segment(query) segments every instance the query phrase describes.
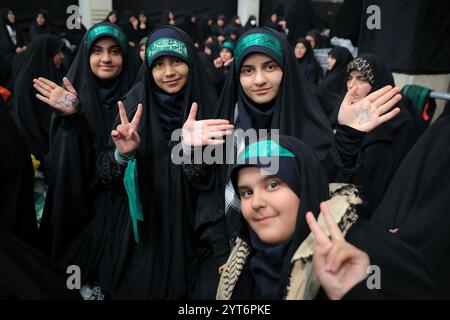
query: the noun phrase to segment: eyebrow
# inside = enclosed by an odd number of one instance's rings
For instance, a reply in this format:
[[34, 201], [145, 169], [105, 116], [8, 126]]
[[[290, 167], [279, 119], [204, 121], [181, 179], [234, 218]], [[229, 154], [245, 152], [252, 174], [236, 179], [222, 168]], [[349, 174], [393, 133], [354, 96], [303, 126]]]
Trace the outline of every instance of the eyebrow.
[[96, 44], [92, 47], [98, 49], [107, 49], [120, 48], [120, 46], [116, 44], [112, 45], [105, 47], [107, 46], [101, 46]]
[[[265, 61], [261, 64], [263, 65], [264, 65], [264, 66], [269, 64], [273, 62], [273, 63], [277, 63], [272, 59], [270, 59]], [[251, 68], [255, 66], [250, 64], [249, 64], [245, 64], [240, 67], [242, 68], [248, 67]]]
[[[273, 179], [280, 179], [275, 175], [260, 175], [260, 177], [257, 182], [256, 184], [259, 184], [268, 180]], [[242, 191], [250, 189], [250, 187], [244, 184], [238, 186], [238, 192], [242, 192]]]

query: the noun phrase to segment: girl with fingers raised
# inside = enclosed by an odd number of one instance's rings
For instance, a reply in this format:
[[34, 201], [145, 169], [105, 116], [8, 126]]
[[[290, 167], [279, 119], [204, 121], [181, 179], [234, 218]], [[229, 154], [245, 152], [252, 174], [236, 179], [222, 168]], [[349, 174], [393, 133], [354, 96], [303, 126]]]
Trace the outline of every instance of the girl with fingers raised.
[[[329, 176], [334, 176], [337, 172], [345, 170], [354, 170], [359, 150], [359, 144], [364, 134], [396, 115], [399, 109], [391, 109], [399, 99], [398, 88], [385, 87], [369, 96], [362, 102], [354, 103], [350, 96], [353, 92], [349, 93], [342, 103], [339, 125], [336, 135], [333, 136], [332, 130], [295, 57], [294, 53], [285, 36], [270, 28], [255, 28], [241, 36], [236, 46], [233, 62], [233, 72], [229, 72], [219, 103], [217, 118], [229, 120], [235, 127], [247, 132], [247, 130], [267, 130], [269, 134], [274, 130], [279, 130], [280, 134], [290, 135], [300, 139], [310, 146], [325, 166]], [[217, 166], [217, 179], [215, 199], [210, 201], [211, 207], [209, 211], [227, 215], [227, 222], [233, 225], [233, 220], [238, 218], [239, 198], [234, 191], [228, 178], [231, 165]], [[234, 144], [227, 144], [227, 157], [231, 157], [243, 149], [246, 143], [241, 131], [234, 134]], [[232, 239], [237, 234], [231, 234]]]
[[[233, 166], [230, 175], [233, 187], [240, 197], [239, 222], [234, 224], [238, 238], [222, 273], [217, 293], [216, 299], [257, 299], [270, 300], [293, 299], [314, 299], [321, 285], [314, 276], [312, 260], [314, 240], [310, 234], [305, 218], [306, 211], [318, 212], [320, 202], [329, 199], [329, 191], [326, 173], [313, 151], [299, 139], [287, 136], [280, 136], [276, 139], [264, 140], [248, 145], [238, 156], [237, 164]], [[358, 219], [353, 207], [358, 201], [356, 189], [346, 185], [333, 187], [333, 193], [336, 197], [331, 205], [334, 210], [334, 218], [339, 222], [344, 233]]]
[[[120, 28], [109, 23], [101, 23], [90, 28], [83, 39], [81, 47], [62, 86], [42, 77], [34, 80], [34, 87], [37, 91], [37, 98], [46, 103], [54, 110], [50, 133], [50, 151], [48, 159], [49, 173], [48, 180], [49, 186], [41, 230], [43, 248], [55, 261], [71, 263], [74, 259], [73, 254], [67, 252], [92, 219], [94, 208], [94, 203], [103, 187], [97, 173], [95, 164], [99, 156], [108, 143], [113, 122], [118, 113], [117, 102], [128, 90], [135, 78], [136, 58], [128, 49], [128, 45], [124, 34]], [[86, 251], [80, 250], [85, 255]]]
[[[112, 133], [113, 139], [116, 146], [116, 160], [110, 166], [118, 165], [130, 167], [130, 161], [135, 161], [137, 182], [136, 198], [140, 197], [142, 208], [142, 214], [138, 219], [133, 218], [133, 230], [122, 237], [129, 237], [127, 270], [113, 279], [111, 290], [112, 298], [167, 299], [192, 298], [213, 298], [218, 276], [219, 263], [213, 259], [213, 244], [207, 242], [213, 239], [220, 239], [220, 235], [209, 231], [209, 224], [217, 223], [197, 212], [199, 192], [186, 178], [180, 165], [173, 163], [171, 155], [174, 146], [181, 146], [179, 139], [172, 140], [172, 133], [177, 130], [181, 130], [184, 123], [187, 141], [192, 136], [192, 140], [195, 145], [195, 128], [189, 124], [197, 121], [210, 135], [199, 137], [212, 141], [232, 128], [227, 121], [213, 120], [215, 112], [216, 98], [214, 89], [208, 81], [192, 41], [186, 33], [175, 27], [168, 26], [159, 28], [149, 34], [146, 46], [146, 58], [142, 66], [136, 83], [123, 100], [124, 108], [120, 105], [122, 121]], [[126, 114], [130, 118], [137, 114], [139, 104], [142, 104], [142, 116], [136, 132], [132, 122], [127, 124]], [[204, 182], [201, 186], [206, 190], [211, 189], [212, 180]], [[223, 249], [227, 254], [228, 246], [226, 241]], [[124, 207], [123, 217], [129, 215]]]

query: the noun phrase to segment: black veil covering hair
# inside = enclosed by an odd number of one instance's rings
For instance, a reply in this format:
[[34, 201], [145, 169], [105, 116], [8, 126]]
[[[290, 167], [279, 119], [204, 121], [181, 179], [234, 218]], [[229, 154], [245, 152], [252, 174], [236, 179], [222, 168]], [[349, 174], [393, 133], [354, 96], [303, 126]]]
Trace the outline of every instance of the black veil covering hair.
[[[311, 148], [302, 141], [296, 138], [288, 136], [279, 136], [278, 144], [292, 153], [296, 158], [279, 158], [280, 169], [284, 165], [290, 169], [285, 170], [281, 169], [282, 175], [278, 175], [296, 194], [300, 199], [300, 204], [298, 210], [295, 231], [293, 235], [285, 244], [286, 248], [282, 248], [284, 254], [277, 258], [275, 252], [269, 248], [281, 249], [263, 243], [259, 240], [258, 249], [254, 247], [252, 238], [257, 235], [250, 228], [241, 212], [239, 222], [234, 226], [237, 228], [236, 233], [248, 243], [252, 245], [252, 252], [234, 291], [233, 299], [270, 299], [281, 300], [284, 296], [289, 279], [291, 260], [293, 255], [300, 245], [306, 238], [310, 232], [305, 218], [306, 212], [311, 211], [317, 215], [320, 211], [319, 206], [321, 201], [327, 200], [329, 196], [327, 175], [320, 162]], [[272, 282], [276, 289], [270, 296], [268, 288], [263, 288], [262, 281], [256, 281], [257, 274], [251, 271], [252, 259], [258, 259], [258, 265], [278, 265], [277, 269], [279, 278]], [[234, 165], [232, 174], [234, 181], [237, 177], [237, 172], [242, 165]], [[267, 268], [260, 266], [260, 270]], [[257, 251], [262, 250], [262, 255]], [[263, 275], [258, 277], [268, 278]], [[286, 180], [285, 176], [289, 176]]]
[[[325, 157], [332, 143], [333, 139], [331, 130], [321, 109], [320, 105], [299, 68], [298, 63], [293, 53], [292, 48], [284, 35], [270, 28], [255, 28], [242, 35], [238, 42], [242, 40], [246, 36], [257, 33], [262, 33], [270, 35], [274, 37], [280, 42], [282, 46], [284, 65], [280, 66], [283, 70], [283, 76], [279, 91], [273, 105], [273, 112], [268, 129], [279, 129], [280, 134], [293, 136], [301, 139], [309, 145], [317, 154], [321, 160]], [[227, 119], [234, 123], [234, 116], [235, 106], [238, 100], [239, 95], [244, 93], [240, 85], [239, 76], [239, 69], [236, 65], [236, 56], [233, 65], [233, 72], [230, 72], [223, 89], [223, 93], [220, 98], [217, 119]], [[253, 46], [248, 53], [252, 53], [257, 52], [266, 54], [270, 53], [269, 50], [261, 51], [258, 46]], [[246, 105], [251, 102], [247, 99]], [[240, 57], [242, 62], [244, 57]]]
[[[166, 105], [157, 96], [163, 92], [154, 83], [151, 68], [146, 60], [142, 65], [136, 83], [123, 100], [130, 119], [136, 111], [138, 103], [142, 103], [143, 109], [139, 131], [142, 142], [135, 156], [137, 160], [139, 187], [142, 201], [144, 220], [141, 224], [140, 240], [139, 244], [132, 242], [128, 249], [128, 257], [124, 264], [125, 272], [115, 274], [111, 288], [112, 298], [128, 298], [173, 299], [195, 297], [196, 283], [201, 284], [208, 293], [200, 293], [201, 297], [213, 298], [218, 280], [218, 265], [207, 260], [211, 255], [206, 244], [201, 242], [198, 236], [199, 228], [202, 223], [196, 212], [198, 193], [185, 177], [181, 165], [174, 164], [171, 159], [171, 150], [179, 141], [168, 141], [167, 135], [163, 129], [161, 120], [168, 110]], [[216, 99], [214, 90], [207, 78], [192, 41], [186, 33], [176, 27], [166, 26], [154, 30], [148, 37], [147, 47], [152, 41], [162, 38], [175, 38], [186, 45], [188, 57], [184, 59], [190, 68], [187, 84], [180, 93], [175, 94], [179, 108], [178, 122], [173, 129], [181, 128], [187, 118], [193, 101], [198, 103], [197, 120], [212, 118], [215, 113]]]
[[306, 50], [305, 54], [301, 59], [297, 59], [300, 65], [300, 68], [303, 70], [308, 81], [313, 84], [318, 84], [323, 77], [322, 73], [322, 69], [320, 65], [314, 55], [314, 52], [312, 48], [310, 43], [304, 38], [300, 38], [296, 40], [296, 45], [301, 42], [305, 46]]
[[[41, 10], [37, 11], [32, 22], [30, 26], [30, 36], [31, 40], [42, 34], [52, 34], [56, 35], [57, 31], [55, 26], [51, 20], [50, 20], [48, 11], [44, 9], [39, 9]], [[41, 14], [45, 17], [45, 21], [44, 25], [41, 26], [37, 25], [36, 18], [36, 17]]]
[[331, 93], [339, 95], [343, 95], [346, 91], [346, 87], [347, 67], [348, 63], [353, 60], [353, 56], [347, 48], [341, 47], [335, 47], [329, 52], [329, 56], [332, 56], [336, 61], [333, 69], [328, 71], [323, 81], [319, 86], [320, 93]]
[[[90, 30], [100, 26], [110, 26], [116, 29], [121, 30], [118, 26], [107, 23], [101, 23], [92, 27], [83, 38], [80, 49], [69, 71], [67, 76], [77, 92], [80, 101], [78, 113], [70, 116], [53, 115], [50, 133], [50, 152], [46, 163], [49, 168], [48, 182], [49, 186], [40, 233], [42, 238], [43, 250], [50, 254], [53, 259], [60, 261], [66, 255], [66, 251], [92, 218], [94, 201], [98, 195], [98, 180], [95, 163], [100, 154], [109, 142], [113, 121], [118, 112], [116, 102], [127, 92], [135, 78], [137, 66], [137, 58], [129, 48], [125, 39], [125, 48], [121, 48], [123, 55], [123, 64], [122, 71], [118, 77], [110, 82], [99, 81], [90, 69], [89, 58], [90, 54], [87, 47], [86, 38]], [[108, 93], [102, 94], [103, 89]]]
[[20, 127], [31, 152], [38, 160], [43, 161], [49, 150], [49, 134], [52, 111], [51, 107], [36, 98], [36, 91], [33, 87], [33, 78], [44, 77], [56, 83], [62, 82], [62, 75], [60, 71], [54, 64], [53, 57], [62, 47], [62, 42], [54, 35], [45, 34], [36, 37], [23, 54], [23, 63], [15, 80], [15, 103]]
[[[12, 69], [12, 60], [16, 52], [16, 47], [21, 47], [25, 45], [25, 40], [21, 31], [14, 22], [14, 24], [9, 23], [7, 15], [10, 9], [2, 8], [0, 11], [0, 52], [3, 52], [5, 59], [5, 63], [2, 67], [6, 72], [8, 83], [12, 75], [11, 73]], [[7, 29], [8, 24], [16, 33], [16, 38], [17, 42], [18, 43], [14, 44], [11, 38]]]
[[[360, 212], [360, 218], [369, 218], [373, 211], [380, 202], [391, 179], [402, 160], [414, 143], [417, 136], [414, 126], [412, 116], [404, 106], [405, 102], [401, 101], [396, 105], [400, 108], [400, 113], [396, 115], [393, 119], [382, 124], [365, 135], [361, 143], [361, 148], [362, 160], [358, 171], [353, 177], [349, 177], [339, 174], [335, 177], [336, 181], [347, 182], [352, 183], [358, 186], [365, 201], [365, 206]], [[375, 55], [369, 54], [364, 54], [359, 56], [369, 64], [373, 73], [373, 79], [372, 87], [368, 94], [380, 89], [387, 85], [395, 86], [392, 74], [383, 61]], [[339, 111], [339, 106], [337, 106], [333, 117], [334, 124], [337, 124], [337, 115]], [[348, 70], [348, 74], [352, 70]]]
[[23, 139], [19, 130], [13, 120], [10, 116], [0, 96], [0, 148], [2, 151], [2, 160], [0, 168], [0, 224], [4, 230], [31, 244], [35, 244], [37, 237], [37, 226], [33, 195], [33, 181], [34, 175], [29, 151]]
[[[347, 240], [368, 253], [372, 263], [380, 267], [382, 275], [382, 290], [368, 290], [365, 284], [357, 286], [349, 292], [347, 298], [368, 298], [433, 299], [450, 298], [450, 279], [448, 275], [450, 264], [450, 239], [449, 235], [450, 221], [448, 217], [450, 206], [448, 199], [450, 192], [450, 147], [450, 118], [446, 114], [429, 127], [403, 160], [391, 182], [383, 199], [369, 222], [359, 221], [350, 229], [346, 236]], [[394, 234], [387, 231], [398, 229]]]

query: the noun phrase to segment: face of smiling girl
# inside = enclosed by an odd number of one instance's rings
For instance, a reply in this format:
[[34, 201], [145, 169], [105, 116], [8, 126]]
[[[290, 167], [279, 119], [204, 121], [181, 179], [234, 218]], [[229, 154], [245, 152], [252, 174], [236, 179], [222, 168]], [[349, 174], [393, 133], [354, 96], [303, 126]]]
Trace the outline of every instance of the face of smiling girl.
[[295, 231], [298, 210], [300, 203], [300, 199], [292, 190], [289, 186], [276, 176], [270, 176], [266, 174], [261, 174], [263, 169], [256, 167], [247, 167], [239, 170], [237, 184], [241, 202], [241, 210], [244, 217], [249, 225], [263, 242], [272, 245], [279, 244], [289, 239]]

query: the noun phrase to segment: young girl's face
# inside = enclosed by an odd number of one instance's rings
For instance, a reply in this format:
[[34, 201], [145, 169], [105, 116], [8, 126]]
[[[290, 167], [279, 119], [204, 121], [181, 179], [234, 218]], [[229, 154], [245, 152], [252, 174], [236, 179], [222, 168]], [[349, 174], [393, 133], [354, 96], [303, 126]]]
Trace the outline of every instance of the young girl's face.
[[152, 75], [154, 80], [158, 87], [167, 93], [172, 94], [177, 93], [183, 89], [186, 84], [188, 80], [189, 72], [189, 67], [185, 62], [178, 58], [170, 56], [164, 56], [159, 58], [153, 63], [152, 68]]
[[296, 44], [295, 49], [295, 55], [297, 59], [301, 59], [305, 54], [307, 50], [304, 44], [300, 42]]
[[241, 201], [241, 211], [246, 221], [264, 243], [271, 245], [279, 244], [289, 239], [295, 231], [297, 217], [300, 200], [298, 196], [292, 191], [290, 187], [277, 177], [263, 174], [263, 169], [256, 167], [246, 167], [238, 171], [238, 190]]
[[114, 79], [121, 73], [123, 65], [123, 59], [120, 47], [114, 39], [107, 37], [100, 39], [93, 44], [91, 51], [89, 60], [91, 69], [95, 76], [103, 80], [109, 80]]
[[258, 104], [265, 104], [275, 99], [278, 94], [283, 75], [283, 72], [280, 66], [271, 58], [264, 54], [258, 53], [254, 53], [245, 58], [240, 69], [240, 82], [243, 89], [247, 96], [253, 101]]

